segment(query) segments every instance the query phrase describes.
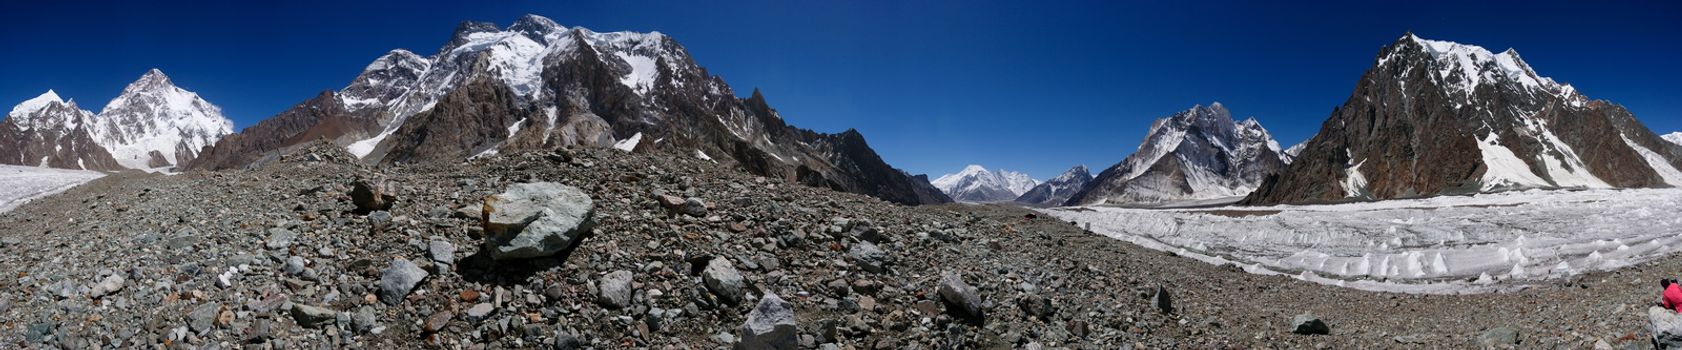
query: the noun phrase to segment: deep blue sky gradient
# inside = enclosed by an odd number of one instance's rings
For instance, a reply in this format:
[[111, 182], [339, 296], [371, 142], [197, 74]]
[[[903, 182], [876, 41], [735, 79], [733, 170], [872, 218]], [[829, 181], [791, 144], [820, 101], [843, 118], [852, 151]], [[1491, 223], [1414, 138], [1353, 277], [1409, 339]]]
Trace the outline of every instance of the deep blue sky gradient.
[[684, 44], [701, 64], [745, 95], [757, 86], [794, 125], [829, 132], [857, 127], [892, 165], [937, 176], [973, 163], [1022, 171], [1044, 180], [1074, 164], [1087, 164], [1097, 171], [1131, 154], [1153, 119], [1199, 104], [1220, 101], [1240, 117], [1255, 116], [1286, 146], [1307, 139], [1350, 92], [1379, 49], [1411, 29], [1422, 37], [1480, 45], [1497, 52], [1512, 46], [1541, 74], [1572, 84], [1588, 96], [1624, 104], [1657, 133], [1682, 130], [1682, 12], [1682, 1], [1599, 3], [1552, 1], [1476, 3], [1421, 1], [1285, 2], [871, 1], [449, 1], [308, 1], [109, 2], [7, 1], [0, 5], [0, 104], [7, 106], [53, 89], [95, 111], [148, 68], [159, 67], [182, 86], [221, 106], [239, 127], [249, 126], [323, 90], [341, 88], [374, 58], [395, 47], [434, 54], [460, 20], [488, 20], [506, 26], [524, 12], [540, 14], [568, 26], [584, 26], [597, 31], [662, 31]]

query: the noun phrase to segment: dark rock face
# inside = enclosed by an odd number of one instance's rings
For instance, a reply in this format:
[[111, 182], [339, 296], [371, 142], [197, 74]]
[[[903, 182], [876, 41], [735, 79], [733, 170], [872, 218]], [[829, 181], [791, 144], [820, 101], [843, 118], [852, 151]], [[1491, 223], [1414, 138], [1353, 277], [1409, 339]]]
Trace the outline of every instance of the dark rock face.
[[1136, 152], [1117, 164], [1101, 172], [1083, 188], [1069, 197], [1065, 205], [1083, 205], [1109, 203], [1130, 204], [1149, 204], [1241, 196], [1246, 195], [1267, 177], [1284, 169], [1288, 159], [1268, 132], [1254, 118], [1238, 122], [1232, 119], [1229, 111], [1217, 102], [1206, 107], [1198, 106], [1158, 120]]
[[[1364, 74], [1351, 97], [1333, 113], [1286, 171], [1270, 179], [1243, 201], [1255, 205], [1287, 203], [1390, 199], [1530, 188], [1603, 188], [1656, 187], [1682, 184], [1682, 178], [1664, 176], [1682, 165], [1682, 151], [1668, 146], [1620, 106], [1583, 97], [1570, 87], [1537, 75], [1511, 50], [1496, 55], [1478, 47], [1421, 39], [1409, 34], [1382, 50], [1374, 66]], [[1649, 158], [1633, 144], [1652, 152]]]
[[0, 164], [109, 171], [124, 170], [106, 149], [96, 142], [92, 130], [94, 119], [92, 113], [78, 108], [73, 102], [61, 103], [55, 101], [47, 104], [40, 109], [23, 114], [13, 115], [0, 122]]
[[663, 152], [707, 158], [763, 176], [869, 195], [902, 204], [945, 203], [951, 200], [920, 179], [887, 165], [854, 130], [828, 135], [788, 126], [757, 90], [748, 98], [738, 98], [725, 82], [696, 64], [683, 46], [661, 33], [595, 33], [582, 28], [564, 28], [542, 17], [526, 16], [504, 31], [489, 23], [464, 22], [438, 55], [423, 58], [399, 49], [379, 58], [343, 91], [314, 99], [228, 139], [205, 151], [193, 168], [216, 169], [244, 167], [317, 137], [328, 137], [371, 164], [459, 162], [472, 157], [569, 147], [613, 147], [638, 152]]
[[1014, 200], [1016, 202], [1036, 206], [1054, 206], [1061, 205], [1091, 181], [1092, 177], [1085, 165], [1080, 165], [1072, 168], [1060, 175], [1036, 186]]
[[285, 153], [319, 139], [340, 140], [377, 131], [377, 126], [364, 115], [349, 112], [330, 91], [324, 92], [273, 117], [266, 119], [239, 132], [225, 136], [213, 145], [204, 149], [197, 158], [185, 163], [188, 169], [214, 170], [240, 168], [275, 160]]

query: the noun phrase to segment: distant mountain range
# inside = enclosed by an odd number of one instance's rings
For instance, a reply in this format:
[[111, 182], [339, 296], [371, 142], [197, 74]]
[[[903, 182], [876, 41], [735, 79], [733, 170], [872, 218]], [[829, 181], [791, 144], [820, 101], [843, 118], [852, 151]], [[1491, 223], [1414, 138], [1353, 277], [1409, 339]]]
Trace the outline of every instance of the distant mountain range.
[[161, 71], [152, 69], [129, 85], [97, 114], [82, 109], [75, 102], [64, 100], [52, 90], [15, 106], [0, 125], [0, 164], [5, 164], [108, 171], [125, 169], [166, 170], [194, 160], [202, 149], [232, 132], [232, 122], [221, 114], [220, 109], [192, 92], [178, 87]]
[[954, 200], [966, 202], [990, 202], [1011, 201], [1035, 187], [1039, 182], [1025, 174], [1004, 170], [990, 171], [979, 165], [968, 165], [959, 172], [942, 176], [933, 181], [932, 184]]
[[1092, 176], [1085, 165], [1078, 165], [1061, 174], [1038, 185], [1017, 197], [1014, 201], [1020, 203], [1032, 206], [1061, 206], [1073, 195], [1083, 188], [1092, 180]]
[[1154, 204], [1244, 196], [1254, 189], [1268, 176], [1279, 172], [1291, 161], [1266, 129], [1253, 118], [1235, 122], [1224, 105], [1217, 102], [1206, 106], [1197, 106], [1156, 121], [1137, 150], [1125, 159], [1101, 172], [1083, 188], [1070, 196], [1065, 205], [1119, 204]]

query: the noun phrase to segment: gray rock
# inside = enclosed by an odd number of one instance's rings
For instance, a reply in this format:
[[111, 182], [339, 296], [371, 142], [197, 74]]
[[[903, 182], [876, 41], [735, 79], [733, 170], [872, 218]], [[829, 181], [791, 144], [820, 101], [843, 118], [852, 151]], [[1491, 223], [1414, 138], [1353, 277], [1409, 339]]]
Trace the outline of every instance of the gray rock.
[[488, 251], [493, 259], [521, 259], [551, 256], [575, 244], [577, 239], [593, 227], [594, 204], [589, 195], [581, 189], [556, 183], [541, 182], [510, 185], [505, 192], [485, 198], [483, 208], [486, 214], [483, 223]]
[[858, 219], [847, 222], [851, 225], [850, 233], [853, 237], [863, 241], [880, 243], [884, 239], [879, 230], [870, 219]]
[[25, 338], [28, 343], [36, 344], [45, 342], [49, 336], [53, 335], [56, 327], [52, 324], [46, 323], [35, 323], [29, 325], [26, 331]]
[[1295, 316], [1291, 321], [1292, 327], [1292, 333], [1306, 335], [1325, 335], [1329, 334], [1329, 326], [1316, 316], [1310, 313], [1306, 313]]
[[1487, 330], [1480, 334], [1478, 340], [1481, 345], [1486, 346], [1493, 347], [1509, 345], [1515, 345], [1519, 344], [1519, 335], [1517, 331], [1509, 327], [1496, 327]]
[[884, 272], [887, 258], [886, 253], [874, 244], [868, 241], [862, 241], [850, 247], [849, 255], [858, 265], [866, 271], [874, 273], [880, 273]]
[[692, 197], [685, 199], [682, 209], [684, 214], [696, 217], [704, 217], [707, 215], [708, 209], [704, 201], [698, 198]]
[[337, 319], [337, 311], [328, 308], [297, 303], [293, 303], [290, 313], [294, 320], [301, 326], [309, 328], [316, 328], [334, 323]]
[[977, 290], [963, 281], [960, 275], [950, 272], [945, 272], [941, 278], [938, 292], [942, 299], [947, 304], [949, 312], [976, 325], [983, 323], [985, 317], [982, 302]]
[[212, 330], [215, 326], [215, 319], [221, 310], [221, 305], [217, 303], [206, 303], [195, 307], [188, 315], [188, 325], [194, 333], [203, 333]]
[[1649, 319], [1648, 329], [1654, 347], [1658, 349], [1682, 349], [1682, 314], [1659, 306], [1652, 306], [1647, 311]]
[[397, 199], [388, 192], [387, 184], [382, 179], [359, 179], [353, 182], [353, 190], [349, 193], [356, 208], [355, 212], [359, 214], [367, 214], [374, 211], [389, 210]]
[[574, 350], [583, 348], [582, 342], [576, 337], [563, 331], [557, 334], [553, 346], [553, 350]]
[[118, 274], [111, 274], [95, 285], [90, 289], [89, 294], [92, 297], [97, 298], [117, 292], [124, 288], [126, 280]]
[[456, 251], [456, 247], [448, 241], [435, 239], [429, 242], [428, 250], [430, 255], [434, 262], [445, 265], [454, 265], [454, 255]]
[[406, 259], [397, 259], [392, 261], [389, 267], [381, 271], [381, 278], [378, 284], [380, 288], [379, 296], [382, 301], [393, 306], [402, 302], [412, 291], [414, 287], [430, 274]]
[[495, 306], [490, 303], [479, 303], [468, 309], [465, 314], [466, 320], [472, 323], [478, 323], [483, 321], [489, 317], [495, 310]]
[[284, 249], [289, 247], [293, 244], [296, 237], [296, 233], [290, 230], [283, 228], [271, 228], [266, 231], [269, 235], [265, 242], [265, 246], [270, 249]]
[[1048, 320], [1053, 311], [1051, 303], [1049, 299], [1040, 296], [1036, 294], [1027, 294], [1018, 299], [1018, 306], [1026, 315], [1037, 317], [1042, 320]]
[[703, 272], [703, 281], [706, 287], [727, 304], [736, 305], [743, 300], [743, 279], [739, 272], [727, 258], [717, 257], [708, 262]]
[[307, 267], [304, 259], [300, 256], [292, 256], [288, 258], [284, 267], [284, 272], [290, 275], [300, 275], [304, 273]]
[[367, 216], [367, 219], [372, 231], [377, 232], [383, 231], [392, 224], [393, 218], [389, 212], [384, 210], [371, 211]]
[[754, 308], [749, 313], [746, 320], [738, 329], [738, 335], [741, 341], [735, 345], [734, 349], [768, 349], [789, 350], [796, 349], [799, 341], [793, 306], [773, 293], [767, 292]]
[[1159, 286], [1152, 298], [1153, 302], [1153, 306], [1157, 308], [1161, 312], [1165, 314], [1172, 313], [1174, 310], [1172, 305], [1171, 296], [1164, 286]]
[[632, 294], [632, 285], [633, 275], [631, 271], [620, 270], [608, 274], [603, 277], [598, 284], [599, 293], [598, 298], [598, 302], [611, 308], [623, 308], [630, 305]]
[[351, 317], [353, 329], [359, 333], [368, 333], [378, 326], [378, 320], [373, 308], [369, 306], [363, 306], [353, 313]]

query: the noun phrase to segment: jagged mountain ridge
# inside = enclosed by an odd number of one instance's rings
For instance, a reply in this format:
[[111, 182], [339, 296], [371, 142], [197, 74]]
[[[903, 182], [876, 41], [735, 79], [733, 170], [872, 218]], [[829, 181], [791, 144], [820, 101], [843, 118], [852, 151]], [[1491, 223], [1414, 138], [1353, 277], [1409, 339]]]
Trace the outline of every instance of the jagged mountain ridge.
[[526, 15], [505, 29], [484, 22], [464, 22], [437, 54], [425, 57], [397, 49], [377, 59], [344, 89], [319, 96], [212, 147], [203, 161], [192, 163], [191, 168], [212, 169], [237, 168], [259, 163], [315, 137], [337, 142], [368, 163], [450, 162], [499, 153], [569, 147], [612, 147], [639, 152], [655, 151], [705, 155], [721, 163], [738, 166], [752, 173], [873, 196], [900, 203], [938, 203], [951, 201], [925, 181], [885, 164], [854, 129], [830, 135], [788, 126], [757, 89], [747, 98], [738, 98], [725, 82], [697, 65], [681, 45], [662, 33], [597, 33], [581, 27], [565, 27], [540, 16]]
[[1083, 188], [1070, 196], [1065, 205], [1122, 204], [1149, 204], [1243, 196], [1260, 184], [1266, 177], [1283, 169], [1291, 160], [1267, 131], [1253, 117], [1240, 122], [1232, 120], [1228, 110], [1218, 102], [1205, 106], [1196, 106], [1156, 121], [1135, 153], [1101, 172]]
[[1016, 198], [1014, 202], [1035, 206], [1056, 206], [1063, 205], [1072, 196], [1093, 179], [1086, 165], [1078, 165], [1055, 177], [1039, 184]]
[[957, 201], [974, 202], [986, 202], [1011, 201], [1030, 190], [1040, 183], [1025, 174], [1001, 169], [997, 171], [990, 171], [983, 166], [971, 164], [956, 173], [944, 175], [931, 182], [934, 187], [939, 189], [948, 196]]
[[1293, 164], [1276, 178], [1271, 178], [1244, 201], [1249, 204], [1373, 200], [1537, 188], [1618, 188], [1671, 186], [1682, 183], [1682, 149], [1668, 146], [1622, 107], [1604, 100], [1589, 100], [1572, 87], [1539, 75], [1511, 49], [1497, 54], [1477, 46], [1423, 39], [1409, 33], [1382, 49], [1347, 101], [1333, 112]]
[[62, 100], [53, 90], [13, 107], [0, 131], [0, 158], [7, 164], [110, 171], [125, 169], [151, 170], [173, 167], [193, 160], [201, 149], [231, 132], [232, 122], [221, 114], [220, 109], [192, 92], [178, 87], [158, 69], [152, 69], [130, 84], [97, 115], [81, 109], [73, 102]]

